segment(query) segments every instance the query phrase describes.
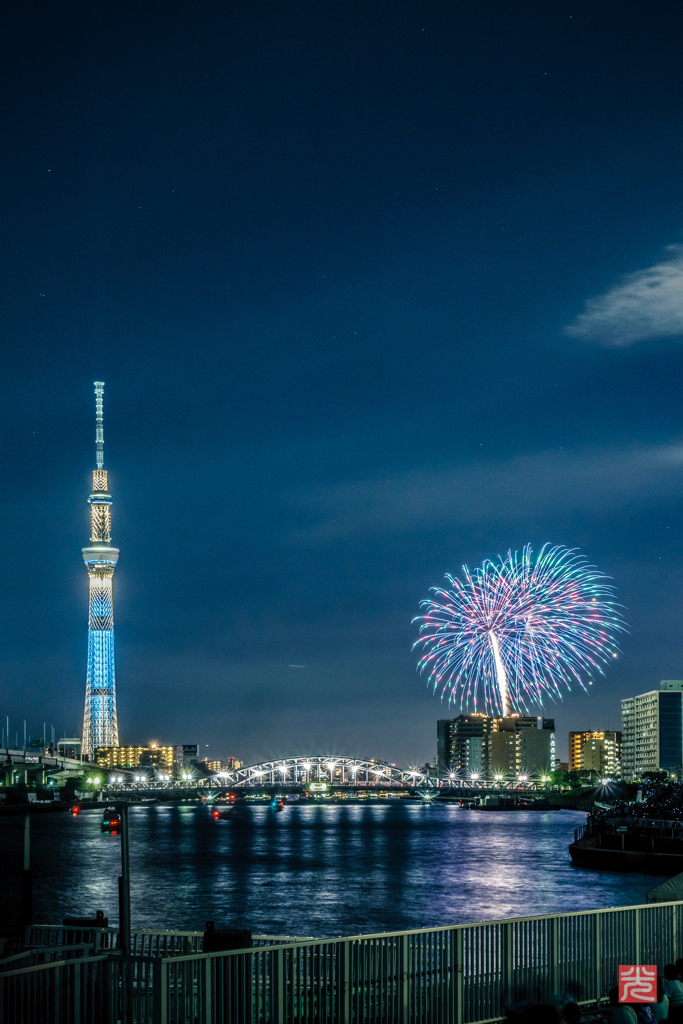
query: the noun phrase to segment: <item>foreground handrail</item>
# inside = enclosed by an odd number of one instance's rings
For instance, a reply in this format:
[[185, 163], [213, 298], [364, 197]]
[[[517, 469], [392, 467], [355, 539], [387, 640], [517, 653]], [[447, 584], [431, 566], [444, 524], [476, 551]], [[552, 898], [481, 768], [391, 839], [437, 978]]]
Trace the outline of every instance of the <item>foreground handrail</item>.
[[[346, 1024], [381, 1021], [386, 1024], [488, 1024], [524, 1001], [571, 995], [581, 1005], [605, 1003], [620, 964], [662, 964], [674, 960], [683, 931], [683, 902], [656, 903], [416, 929], [314, 939], [295, 939], [226, 952], [179, 952], [170, 932], [158, 933], [175, 947], [169, 954], [122, 957], [117, 950], [0, 973], [0, 1007], [7, 1011], [1, 1024], [19, 1024], [34, 1019], [75, 1024], [110, 1024], [125, 1019], [144, 1024], [307, 1024]], [[15, 1014], [9, 1009], [13, 1004], [38, 1008], [33, 1016]]]

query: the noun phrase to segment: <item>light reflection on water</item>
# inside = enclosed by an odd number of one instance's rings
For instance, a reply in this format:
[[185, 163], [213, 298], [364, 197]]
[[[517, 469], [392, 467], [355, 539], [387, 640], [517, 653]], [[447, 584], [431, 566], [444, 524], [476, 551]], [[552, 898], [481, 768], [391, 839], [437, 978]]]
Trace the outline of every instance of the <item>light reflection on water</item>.
[[[131, 807], [130, 832], [133, 925], [137, 927], [202, 928], [207, 919], [259, 932], [328, 935], [424, 927], [644, 902], [644, 893], [663, 879], [658, 876], [582, 870], [571, 866], [567, 850], [574, 829], [586, 816], [575, 812], [488, 812], [465, 810], [454, 805], [386, 804], [289, 805], [277, 815], [264, 805], [249, 807], [231, 820], [214, 820], [206, 807]], [[76, 817], [59, 812], [32, 818], [32, 863], [35, 879], [34, 920], [58, 923], [65, 914], [89, 914], [102, 908], [114, 923], [117, 918], [117, 879], [120, 872], [120, 838], [100, 832], [100, 812], [83, 812]], [[23, 824], [20, 818], [0, 819], [0, 844], [7, 866], [0, 881], [4, 917], [16, 915]], [[0, 935], [7, 931], [0, 909]]]

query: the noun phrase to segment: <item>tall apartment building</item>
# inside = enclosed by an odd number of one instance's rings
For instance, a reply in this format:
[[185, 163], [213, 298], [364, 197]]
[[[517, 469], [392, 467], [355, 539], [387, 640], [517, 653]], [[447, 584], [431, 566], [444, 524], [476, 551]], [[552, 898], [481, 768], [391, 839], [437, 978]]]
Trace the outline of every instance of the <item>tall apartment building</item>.
[[549, 772], [556, 765], [554, 719], [538, 718], [512, 715], [504, 718], [494, 719], [491, 741], [491, 763], [493, 772], [506, 775], [537, 774]]
[[622, 731], [574, 731], [569, 733], [569, 770], [576, 771], [595, 771], [603, 775], [615, 775], [620, 772], [622, 756]]
[[683, 764], [683, 680], [663, 680], [659, 691], [655, 690], [622, 701], [622, 733], [623, 737], [622, 772], [625, 778], [637, 779], [645, 772], [658, 771], [681, 772]]
[[492, 719], [484, 714], [459, 715], [454, 720], [439, 720], [437, 724], [437, 771], [440, 776], [456, 772], [463, 779], [475, 772], [479, 775], [487, 775], [491, 769], [491, 749]]
[[106, 768], [128, 768], [147, 767], [160, 768], [172, 774], [176, 765], [176, 748], [172, 746], [158, 746], [138, 747], [112, 746], [95, 748], [94, 760], [97, 765]]

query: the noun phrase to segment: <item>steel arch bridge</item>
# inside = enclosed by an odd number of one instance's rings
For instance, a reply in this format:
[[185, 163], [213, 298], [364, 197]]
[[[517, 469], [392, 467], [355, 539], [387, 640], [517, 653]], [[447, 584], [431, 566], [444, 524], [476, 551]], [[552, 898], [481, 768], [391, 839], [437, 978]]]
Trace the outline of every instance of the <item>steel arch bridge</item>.
[[327, 755], [312, 755], [301, 757], [292, 757], [263, 762], [230, 771], [225, 770], [212, 777], [211, 784], [225, 788], [248, 788], [266, 785], [305, 785], [326, 783], [330, 787], [366, 788], [387, 787], [412, 789], [439, 788], [444, 784], [438, 779], [413, 770], [405, 771], [385, 762]]

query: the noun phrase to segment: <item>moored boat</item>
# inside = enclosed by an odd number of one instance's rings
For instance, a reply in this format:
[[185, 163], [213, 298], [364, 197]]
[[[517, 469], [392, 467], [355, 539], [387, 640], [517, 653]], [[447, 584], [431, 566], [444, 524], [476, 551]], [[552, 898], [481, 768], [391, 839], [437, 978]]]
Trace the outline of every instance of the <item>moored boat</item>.
[[658, 874], [673, 874], [683, 871], [683, 822], [636, 818], [597, 819], [590, 816], [586, 825], [575, 830], [574, 842], [569, 845], [569, 852], [573, 863], [580, 866]]

